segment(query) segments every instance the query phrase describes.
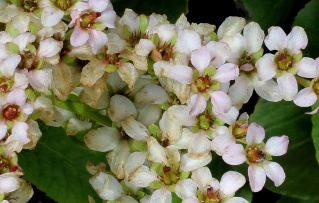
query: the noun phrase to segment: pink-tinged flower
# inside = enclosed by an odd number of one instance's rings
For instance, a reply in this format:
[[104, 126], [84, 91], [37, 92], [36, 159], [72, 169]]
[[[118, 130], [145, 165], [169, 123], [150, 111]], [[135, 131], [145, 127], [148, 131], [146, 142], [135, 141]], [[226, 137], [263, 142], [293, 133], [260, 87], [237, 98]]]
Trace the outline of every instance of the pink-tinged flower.
[[293, 100], [297, 94], [298, 90], [298, 86], [297, 81], [295, 77], [296, 74], [302, 77], [309, 78], [313, 78], [317, 76], [316, 63], [314, 59], [307, 57], [302, 58], [302, 54], [301, 49], [305, 48], [308, 42], [306, 34], [303, 28], [295, 26], [292, 30], [287, 36], [283, 30], [279, 27], [272, 27], [268, 29], [269, 33], [265, 39], [265, 43], [267, 47], [270, 51], [277, 50], [277, 52], [275, 55], [271, 54], [266, 54], [260, 59], [256, 63], [258, 79], [262, 81], [267, 81], [277, 76], [277, 81], [279, 88], [280, 93], [285, 101], [289, 101]]
[[283, 169], [278, 163], [270, 161], [272, 156], [280, 156], [286, 153], [288, 148], [288, 142], [289, 144], [288, 136], [277, 136], [271, 137], [264, 145], [263, 141], [265, 134], [263, 127], [255, 123], [251, 123], [249, 127], [247, 132], [246, 139], [247, 144], [246, 151], [247, 162], [249, 163], [248, 174], [250, 182], [250, 186], [253, 192], [257, 192], [261, 190], [265, 183], [267, 176], [273, 181], [276, 187], [280, 186], [284, 182], [285, 178], [285, 174]]
[[[191, 105], [190, 115], [195, 116], [203, 112], [206, 107], [206, 100], [210, 97], [213, 104], [214, 108], [227, 112], [231, 107], [231, 103], [229, 97], [221, 91], [217, 91], [220, 87], [221, 83], [226, 83], [236, 78], [239, 74], [239, 70], [237, 65], [229, 63], [224, 64], [226, 59], [222, 52], [227, 53], [228, 48], [226, 43], [211, 42], [209, 44], [191, 52], [191, 62], [194, 68], [183, 65], [176, 65], [170, 68], [170, 76], [174, 79], [183, 84], [189, 84], [194, 94], [190, 97], [190, 107]], [[219, 48], [219, 52], [215, 50]]]
[[71, 45], [76, 47], [84, 45], [88, 40], [93, 52], [93, 53], [97, 53], [98, 50], [107, 43], [107, 35], [103, 31], [106, 27], [111, 28], [115, 28], [114, 24], [116, 17], [116, 13], [112, 10], [112, 6], [109, 0], [102, 1], [96, 0], [88, 0], [88, 2], [83, 2], [77, 3], [74, 7], [74, 9], [71, 14], [72, 21], [70, 22], [69, 27], [73, 27], [74, 25], [74, 30], [71, 36], [70, 41]]
[[248, 201], [242, 198], [238, 197], [233, 197], [236, 191], [244, 185], [246, 181], [244, 176], [237, 172], [233, 171], [229, 171], [224, 174], [221, 178], [220, 183], [217, 179], [213, 178], [209, 168], [203, 167], [192, 171], [192, 178], [198, 186], [199, 190], [193, 195], [198, 198], [199, 202], [209, 202], [232, 203], [234, 202], [239, 203], [248, 203]]
[[26, 102], [26, 98], [24, 90], [20, 89], [13, 89], [7, 96], [3, 102], [0, 108], [2, 115], [0, 121], [0, 140], [6, 136], [8, 130], [10, 130], [13, 137], [21, 143], [24, 144], [28, 143], [30, 141], [27, 135], [28, 126], [25, 122], [28, 117], [33, 111], [33, 106], [24, 102]]

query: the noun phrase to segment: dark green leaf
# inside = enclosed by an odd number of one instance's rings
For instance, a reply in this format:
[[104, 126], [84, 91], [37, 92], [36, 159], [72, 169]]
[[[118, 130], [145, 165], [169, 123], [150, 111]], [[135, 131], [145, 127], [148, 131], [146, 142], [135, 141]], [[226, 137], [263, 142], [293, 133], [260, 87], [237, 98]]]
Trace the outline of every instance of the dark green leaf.
[[[316, 151], [316, 157], [319, 164], [319, 114], [317, 113], [312, 116], [312, 125], [313, 123], [312, 136], [313, 140]], [[314, 106], [315, 106], [314, 108], [318, 106], [319, 105], [318, 101]]]
[[135, 11], [136, 13], [141, 14], [149, 15], [153, 13], [162, 14], [166, 14], [171, 23], [175, 23], [175, 21], [179, 18], [182, 13], [186, 14], [188, 11], [188, 0], [163, 0], [159, 1], [151, 0], [111, 0], [112, 3], [114, 7], [114, 9], [117, 13], [117, 15], [122, 16], [124, 12], [125, 8], [129, 8]]
[[[289, 145], [287, 154], [279, 157], [273, 157], [273, 161], [277, 162], [283, 167], [286, 174], [286, 181], [279, 187], [275, 187], [273, 182], [267, 179], [266, 188], [276, 193], [296, 198], [305, 199], [319, 199], [318, 187], [319, 183], [319, 168], [315, 156], [314, 144], [311, 137], [311, 116], [304, 114], [305, 110], [306, 109], [295, 106], [292, 102], [284, 102], [272, 103], [260, 99], [256, 106], [255, 111], [251, 117], [251, 121], [256, 122], [264, 127], [266, 131], [266, 140], [271, 136], [276, 136], [285, 135], [289, 136]], [[311, 109], [307, 109], [308, 112]]]
[[279, 203], [318, 203], [319, 201], [317, 200], [305, 200], [297, 199], [285, 196], [284, 196], [278, 201], [276, 202]]
[[319, 43], [319, 35], [318, 37], [319, 29], [318, 23], [319, 19], [319, 11], [318, 13], [319, 7], [319, 0], [312, 0], [298, 13], [293, 24], [296, 25], [300, 26], [304, 28], [307, 34], [309, 42], [307, 47], [304, 52], [305, 56], [318, 57]]
[[33, 151], [27, 150], [23, 150], [19, 155], [19, 163], [25, 173], [24, 178], [28, 180], [39, 189], [47, 194], [51, 198], [60, 203], [68, 203], [72, 202], [81, 203], [88, 203], [88, 195], [92, 196], [95, 200], [99, 199], [88, 181], [91, 176], [85, 168], [87, 161], [91, 160], [94, 164], [98, 164], [101, 162], [106, 162], [105, 155], [104, 153], [93, 152], [93, 151], [84, 149], [76, 145], [72, 142], [71, 138], [66, 136], [65, 132], [60, 128], [48, 127], [40, 124], [43, 135]]

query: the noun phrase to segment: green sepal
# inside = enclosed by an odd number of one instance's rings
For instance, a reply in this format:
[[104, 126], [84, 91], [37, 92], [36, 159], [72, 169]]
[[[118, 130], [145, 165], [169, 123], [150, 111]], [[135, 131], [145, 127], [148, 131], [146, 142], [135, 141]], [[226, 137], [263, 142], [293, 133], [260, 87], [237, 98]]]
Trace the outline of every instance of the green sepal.
[[276, 73], [276, 77], [280, 77], [282, 75], [282, 71], [281, 70], [277, 70]]
[[18, 161], [18, 157], [16, 154], [15, 156], [11, 156], [10, 159], [11, 166], [12, 165], [17, 165]]
[[178, 35], [175, 33], [171, 39], [166, 43], [171, 45], [171, 47], [174, 46], [178, 38]]
[[199, 71], [196, 69], [194, 69], [193, 72], [193, 80], [196, 81], [199, 77]]
[[66, 64], [71, 64], [75, 61], [76, 57], [71, 57], [67, 55], [63, 55], [61, 60]]
[[210, 85], [209, 90], [214, 91], [219, 89], [221, 85], [219, 81], [212, 81], [212, 83]]
[[132, 192], [131, 188], [127, 186], [124, 180], [123, 179], [120, 183], [124, 192], [127, 194]]
[[118, 201], [116, 200], [108, 200], [107, 203], [116, 203]]
[[20, 50], [19, 47], [19, 46], [12, 42], [7, 42], [5, 45], [7, 50], [14, 54], [18, 54]]
[[103, 60], [105, 57], [106, 56], [102, 53], [100, 53], [96, 55], [96, 58], [100, 60]]
[[130, 29], [128, 25], [124, 25], [123, 28], [123, 33], [126, 40], [129, 40], [132, 36], [132, 31], [131, 33]]
[[154, 189], [158, 189], [162, 188], [165, 184], [163, 182], [159, 181], [154, 181], [150, 183], [149, 186], [150, 188]]
[[210, 98], [210, 94], [206, 92], [202, 93], [202, 94], [206, 101], [208, 101]]
[[36, 55], [36, 51], [37, 51], [36, 47], [32, 44], [29, 44], [25, 47], [34, 55]]
[[148, 26], [148, 19], [146, 15], [142, 14], [138, 17], [140, 18], [140, 22], [138, 30], [138, 33], [141, 33], [143, 35], [145, 34]]
[[8, 120], [6, 121], [7, 129], [12, 129], [14, 125], [15, 124], [11, 121]]
[[42, 13], [44, 9], [45, 8], [39, 8], [35, 9], [32, 13], [34, 13], [37, 17], [41, 18]]
[[138, 140], [134, 140], [130, 139], [129, 142], [129, 146], [132, 151], [147, 151], [147, 145], [144, 141]]
[[209, 66], [205, 68], [203, 74], [204, 75], [208, 75], [210, 77], [214, 76], [216, 73], [216, 68], [213, 66]]
[[170, 106], [166, 101], [165, 103], [161, 104], [158, 105], [162, 108], [160, 109], [162, 109], [166, 111]]
[[263, 56], [263, 52], [264, 50], [262, 47], [259, 51], [251, 55], [252, 59], [255, 61], [256, 61], [262, 57]]
[[172, 184], [174, 185], [170, 185], [168, 188], [169, 191], [171, 192], [175, 192], [175, 190], [176, 184]]
[[38, 33], [38, 30], [36, 26], [33, 22], [30, 21], [28, 25], [28, 29], [31, 33], [36, 34]]
[[0, 195], [0, 201], [3, 201], [5, 196], [4, 192], [3, 194], [2, 192]]
[[221, 126], [225, 124], [225, 122], [220, 119], [216, 117], [214, 120], [213, 125], [216, 126]]
[[156, 125], [156, 124], [152, 124], [148, 126], [148, 129], [151, 135], [153, 135], [156, 139], [158, 136], [158, 134], [161, 134], [161, 130], [160, 130], [159, 126]]
[[44, 63], [44, 58], [41, 58], [37, 61], [35, 69], [42, 69], [43, 65], [44, 67], [45, 61]]
[[18, 121], [20, 122], [24, 122], [25, 121], [23, 113], [20, 112], [17, 118]]
[[206, 115], [201, 115], [199, 118], [199, 125], [201, 129], [208, 129], [211, 125], [209, 121], [206, 117]]
[[293, 61], [296, 62], [300, 61], [303, 57], [303, 54], [301, 50], [299, 54], [297, 54], [293, 55]]
[[211, 40], [213, 41], [217, 41], [218, 39], [217, 33], [215, 32], [211, 32], [209, 35]]
[[153, 163], [152, 164], [150, 168], [151, 169], [155, 171], [159, 176], [164, 176], [163, 165], [161, 163], [155, 162]]
[[266, 154], [266, 158], [265, 156], [266, 160], [270, 160], [268, 161], [272, 160], [272, 156], [270, 154]]
[[186, 179], [190, 176], [190, 172], [189, 171], [187, 172], [182, 171], [180, 174], [180, 178], [182, 179]]
[[292, 73], [290, 74], [296, 75], [297, 73], [297, 69], [293, 67], [294, 68], [290, 68], [287, 72]]
[[240, 128], [235, 128], [233, 131], [233, 135], [237, 136], [235, 137], [245, 135], [247, 133], [247, 129], [242, 128], [238, 127]]
[[26, 97], [28, 101], [32, 102], [31, 103], [35, 101], [37, 97], [36, 96], [36, 95], [32, 89], [29, 88], [25, 90]]
[[191, 128], [195, 133], [199, 132], [200, 129], [199, 126], [192, 126]]
[[0, 155], [4, 156], [5, 157], [6, 157], [6, 153], [4, 149], [4, 146], [2, 145], [0, 145]]
[[92, 29], [100, 31], [104, 30], [106, 27], [103, 23], [96, 21], [98, 22], [96, 22], [92, 25]]
[[206, 130], [206, 134], [208, 137], [208, 138], [212, 140], [213, 138], [213, 131], [210, 130]]
[[153, 33], [150, 37], [150, 39], [156, 47], [159, 45], [160, 39], [158, 34], [156, 32], [154, 35]]
[[113, 64], [108, 64], [105, 69], [106, 72], [108, 73], [112, 73], [116, 71], [117, 71], [117, 66]]
[[15, 37], [19, 35], [20, 33], [20, 31], [13, 26], [11, 25], [13, 24], [7, 24], [6, 29], [7, 32], [13, 37]]
[[137, 192], [137, 197], [138, 199], [142, 199], [146, 194], [144, 191], [140, 190]]
[[16, 5], [17, 7], [21, 7], [22, 5], [22, 1], [20, 0], [10, 0], [12, 4]]

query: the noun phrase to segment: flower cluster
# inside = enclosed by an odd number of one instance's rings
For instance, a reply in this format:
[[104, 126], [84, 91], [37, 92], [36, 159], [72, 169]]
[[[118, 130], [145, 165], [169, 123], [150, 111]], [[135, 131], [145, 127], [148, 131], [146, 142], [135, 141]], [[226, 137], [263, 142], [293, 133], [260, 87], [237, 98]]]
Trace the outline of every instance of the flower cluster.
[[[0, 2], [0, 21], [5, 26], [0, 35], [0, 202], [27, 202], [33, 194], [31, 186], [20, 177], [23, 173], [17, 162], [17, 154], [23, 149], [34, 149], [41, 135], [36, 119], [40, 119], [47, 125], [64, 128], [68, 135], [75, 136], [79, 133], [85, 133], [83, 141], [89, 149], [106, 153], [106, 161], [96, 166], [89, 161], [86, 167], [92, 177], [88, 180], [101, 199], [119, 202], [172, 202], [172, 192], [185, 202], [193, 203], [202, 202], [212, 203], [221, 202], [249, 202], [241, 197], [234, 197], [236, 191], [245, 184], [247, 173], [252, 192], [258, 192], [263, 188], [267, 175], [278, 187], [285, 181], [285, 172], [279, 164], [272, 161], [272, 156], [280, 156], [286, 153], [288, 148], [288, 136], [272, 136], [264, 143], [265, 133], [263, 127], [256, 123], [249, 123], [248, 113], [239, 113], [255, 92], [264, 99], [273, 102], [284, 100], [291, 101], [302, 107], [312, 106], [318, 99], [318, 87], [319, 61], [302, 55], [302, 51], [308, 43], [305, 31], [300, 27], [295, 26], [287, 36], [280, 27], [270, 27], [267, 37], [256, 22], [248, 23], [241, 17], [228, 17], [217, 30], [214, 25], [189, 23], [183, 14], [175, 24], [170, 23], [165, 15], [139, 15], [127, 8], [122, 17], [117, 17], [109, 0], [75, 0], [59, 1], [13, 0]], [[214, 166], [209, 165], [213, 156], [221, 156], [225, 163], [232, 165], [248, 164], [247, 171], [244, 175], [236, 171], [225, 171], [219, 182], [214, 176]], [[90, 111], [70, 108], [62, 102], [80, 104]], [[263, 43], [272, 53], [263, 54]], [[306, 87], [298, 92], [298, 82]], [[96, 201], [89, 197], [90, 203]]]

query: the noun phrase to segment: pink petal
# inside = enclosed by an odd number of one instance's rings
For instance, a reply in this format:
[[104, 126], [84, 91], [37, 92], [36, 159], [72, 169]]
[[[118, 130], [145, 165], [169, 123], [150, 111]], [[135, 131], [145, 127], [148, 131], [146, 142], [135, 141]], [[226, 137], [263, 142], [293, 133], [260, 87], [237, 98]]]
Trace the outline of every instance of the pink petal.
[[261, 143], [265, 137], [265, 132], [263, 127], [255, 123], [251, 123], [248, 128], [248, 129], [246, 137], [246, 141], [248, 146], [253, 146], [253, 145]]
[[297, 106], [304, 107], [308, 107], [314, 104], [317, 100], [317, 96], [313, 90], [312, 87], [308, 87], [299, 91], [297, 95], [296, 96], [293, 101]]
[[276, 187], [280, 186], [284, 181], [286, 176], [285, 177], [285, 173], [283, 169], [278, 163], [269, 161], [265, 161], [264, 164], [264, 169], [266, 174], [274, 183]]
[[267, 154], [269, 154], [273, 156], [280, 156], [286, 153], [288, 148], [288, 145], [289, 141], [288, 136], [283, 136], [277, 137], [279, 136], [274, 136], [270, 138], [266, 143], [264, 150]]
[[114, 23], [116, 19], [116, 15], [115, 11], [111, 10], [105, 10], [97, 20], [102, 23], [109, 28], [115, 28], [115, 27]]
[[232, 171], [228, 171], [221, 177], [219, 194], [219, 198], [222, 199], [228, 197], [232, 195], [240, 188], [244, 185], [246, 181], [244, 176], [238, 172]]
[[268, 33], [270, 33], [266, 37], [264, 41], [266, 46], [270, 51], [277, 50], [281, 52], [283, 52], [287, 45], [286, 33], [284, 32], [282, 28], [275, 26], [273, 26], [268, 29]]
[[227, 64], [224, 64], [218, 68], [216, 74], [212, 77], [216, 80], [222, 83], [228, 82], [237, 78], [239, 74], [239, 69], [237, 65], [235, 64], [229, 63], [225, 63]]
[[254, 164], [251, 164], [248, 168], [248, 175], [250, 183], [250, 186], [253, 192], [257, 192], [261, 190], [265, 184], [266, 180], [266, 176], [265, 172], [263, 168], [258, 166]]
[[214, 151], [219, 155], [223, 155], [226, 151], [228, 146], [234, 145], [236, 144], [236, 140], [234, 136], [233, 137], [227, 129], [226, 133], [221, 134], [217, 136], [212, 140], [211, 145], [211, 149]]
[[202, 94], [195, 94], [191, 96], [190, 101], [190, 105], [191, 109], [189, 113], [191, 117], [192, 116], [196, 116], [201, 113], [205, 110], [206, 106], [207, 105], [206, 100]]
[[9, 193], [14, 191], [18, 189], [21, 185], [21, 181], [18, 176], [18, 175], [12, 172], [7, 172], [9, 173], [4, 173], [0, 175], [0, 193]]
[[51, 27], [59, 23], [62, 18], [63, 18], [64, 14], [65, 13], [61, 10], [57, 9], [53, 7], [45, 7], [41, 15], [41, 21], [44, 26]]
[[308, 39], [306, 33], [302, 27], [296, 26], [295, 26], [288, 35], [287, 38], [287, 47], [289, 54], [298, 54], [300, 53], [300, 49], [304, 49], [307, 45], [308, 43]]
[[9, 93], [6, 99], [6, 102], [10, 104], [15, 104], [19, 106], [23, 106], [25, 104], [26, 98], [25, 91], [21, 89], [16, 88], [14, 89], [10, 92]]
[[[77, 9], [78, 10], [73, 10], [70, 15], [72, 20], [71, 21], [68, 26], [69, 27], [73, 27], [74, 24], [77, 19], [80, 18], [81, 12], [81, 11]], [[75, 5], [86, 5], [87, 7], [87, 3], [79, 2]]]
[[226, 123], [230, 125], [233, 125], [237, 119], [237, 118], [239, 114], [239, 111], [234, 105], [229, 111], [225, 113], [223, 112], [215, 112], [214, 110], [214, 115], [215, 113], [217, 117]]
[[76, 26], [75, 25], [74, 30], [70, 38], [70, 42], [72, 46], [76, 46], [75, 47], [84, 45], [88, 40], [90, 36], [89, 33], [81, 29], [80, 27]]
[[51, 79], [49, 73], [43, 70], [33, 70], [28, 73], [29, 82], [30, 84], [36, 91], [44, 93], [48, 93], [47, 92], [51, 83]]
[[225, 162], [230, 165], [239, 165], [245, 162], [246, 160], [246, 154], [245, 150], [241, 144], [235, 144], [230, 146], [225, 149], [225, 152], [222, 157]]
[[276, 74], [277, 65], [274, 61], [274, 55], [272, 54], [266, 54], [256, 62], [256, 66], [257, 70], [258, 78], [260, 81], [266, 81], [272, 79]]
[[92, 48], [92, 52], [95, 53], [97, 53], [98, 50], [106, 44], [108, 40], [107, 36], [104, 32], [95, 30], [91, 30], [89, 36], [89, 42]]
[[90, 7], [93, 11], [100, 12], [104, 11], [107, 7], [109, 2], [109, 0], [90, 0], [88, 1], [89, 9]]
[[211, 101], [213, 105], [213, 109], [218, 110], [216, 111], [227, 112], [231, 109], [232, 103], [228, 95], [225, 93], [221, 91], [213, 91], [215, 92], [210, 92], [211, 100]]
[[289, 101], [293, 100], [296, 95], [298, 91], [298, 85], [296, 79], [293, 74], [287, 72], [283, 72], [281, 76], [277, 78], [277, 82], [279, 86], [279, 89], [284, 100]]
[[170, 68], [170, 77], [174, 79], [183, 84], [189, 84], [193, 82], [193, 72], [191, 68], [187, 66], [183, 65], [175, 65]]
[[13, 127], [12, 130], [12, 136], [19, 142], [23, 144], [25, 144], [29, 142], [30, 140], [27, 136], [27, 131], [29, 127], [26, 123], [22, 122], [15, 122]]
[[205, 47], [201, 47], [200, 49], [194, 50], [191, 54], [191, 61], [194, 67], [198, 70], [200, 74], [203, 73], [204, 69], [209, 65], [210, 61], [210, 54], [207, 48]]
[[15, 54], [6, 58], [0, 62], [0, 71], [4, 76], [9, 77], [13, 76], [14, 73], [18, 64], [20, 63], [21, 59], [20, 55]]
[[63, 46], [63, 43], [60, 41], [55, 40], [52, 38], [48, 38], [40, 42], [40, 46], [39, 47], [37, 56], [38, 58], [47, 57], [51, 57], [59, 53]]
[[5, 120], [0, 120], [0, 140], [1, 140], [5, 137], [7, 130], [7, 126], [5, 122]]
[[301, 60], [301, 61], [294, 63], [294, 66], [297, 70], [297, 75], [301, 76], [302, 77], [309, 78], [313, 78], [317, 77], [317, 69], [318, 65], [316, 61], [314, 59], [307, 57], [303, 57]]

